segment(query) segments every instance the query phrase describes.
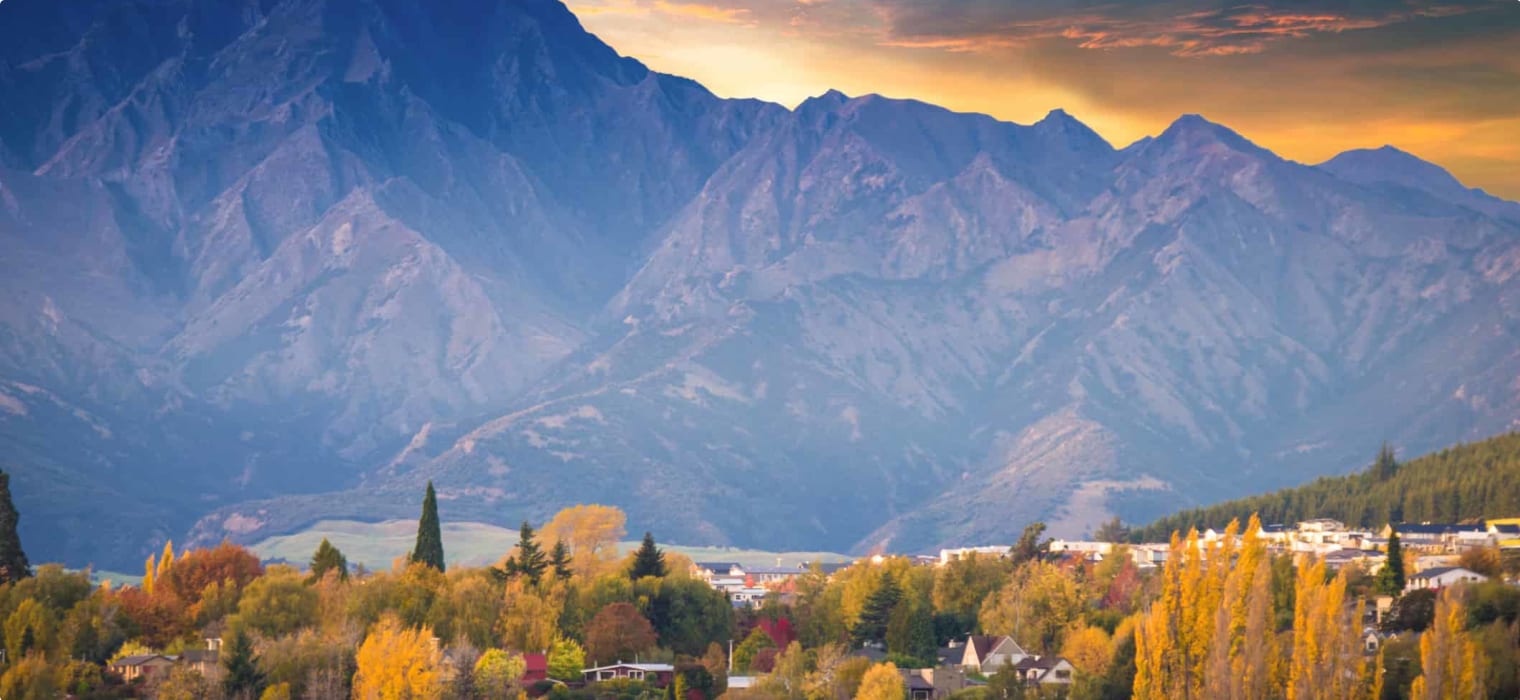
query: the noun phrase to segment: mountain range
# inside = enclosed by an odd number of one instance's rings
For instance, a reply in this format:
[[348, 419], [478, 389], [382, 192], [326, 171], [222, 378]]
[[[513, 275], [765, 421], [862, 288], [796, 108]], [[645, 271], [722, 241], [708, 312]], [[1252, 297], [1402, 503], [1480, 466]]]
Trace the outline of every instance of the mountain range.
[[1465, 187], [1441, 168], [1393, 148], [1350, 151], [1316, 166], [1288, 161], [1202, 116], [1181, 116], [1162, 133], [1118, 149], [1061, 109], [1027, 127], [908, 100], [826, 93], [795, 107], [719, 98], [694, 81], [655, 72], [591, 36], [557, 0], [5, 0], [0, 16], [0, 464], [11, 474], [33, 559], [132, 567], [163, 541], [255, 540], [335, 517], [374, 520], [414, 515], [426, 481], [436, 483], [444, 519], [514, 524], [580, 501], [616, 504], [664, 541], [787, 549], [920, 550], [947, 543], [1009, 542], [1034, 518], [1073, 536], [1115, 513], [1130, 521], [1357, 467], [1386, 439], [1415, 452], [1515, 428], [1520, 406], [1520, 206]]

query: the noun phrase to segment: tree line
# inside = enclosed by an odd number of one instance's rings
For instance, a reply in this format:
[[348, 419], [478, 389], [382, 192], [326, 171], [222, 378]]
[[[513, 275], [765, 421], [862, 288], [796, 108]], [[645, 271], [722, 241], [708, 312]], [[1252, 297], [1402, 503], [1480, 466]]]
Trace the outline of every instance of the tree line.
[[1354, 527], [1373, 528], [1400, 522], [1457, 522], [1483, 518], [1510, 517], [1520, 512], [1520, 490], [1513, 486], [1520, 482], [1520, 433], [1511, 433], [1475, 443], [1459, 445], [1403, 463], [1398, 462], [1392, 450], [1385, 444], [1370, 467], [1348, 476], [1322, 478], [1305, 485], [1177, 513], [1130, 532], [1131, 541], [1164, 541], [1172, 532], [1212, 528], [1219, 529], [1232, 520], [1244, 520], [1255, 514], [1268, 524], [1290, 524], [1314, 518], [1333, 518]]

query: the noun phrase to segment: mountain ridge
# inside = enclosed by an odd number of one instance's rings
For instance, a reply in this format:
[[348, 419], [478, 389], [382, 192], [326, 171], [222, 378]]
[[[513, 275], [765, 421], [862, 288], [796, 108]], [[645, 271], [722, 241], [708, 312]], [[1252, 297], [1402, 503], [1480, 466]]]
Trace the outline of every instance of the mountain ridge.
[[[631, 524], [687, 541], [788, 548], [921, 549], [952, 541], [1005, 539], [1038, 517], [1073, 535], [1116, 511], [1128, 519], [1319, 474], [1393, 435], [1416, 450], [1502, 431], [1517, 424], [1520, 222], [1511, 207], [1427, 178], [1425, 195], [1360, 174], [1356, 158], [1312, 166], [1286, 161], [1200, 116], [1182, 116], [1161, 134], [1118, 150], [1062, 109], [1024, 126], [915, 101], [827, 92], [790, 110], [764, 102], [720, 99], [695, 82], [651, 71], [588, 34], [564, 5], [546, 0], [504, 0], [466, 17], [461, 2], [415, 6], [383, 0], [57, 2], [6, 0], [0, 14], [59, 29], [0, 45], [0, 89], [21, 106], [0, 119], [0, 287], [0, 438], [19, 497], [39, 503], [27, 525], [61, 533], [43, 551], [68, 560], [137, 561], [164, 538], [256, 540], [322, 519], [410, 517], [423, 481], [436, 480], [446, 518], [513, 524], [582, 500], [608, 500], [628, 510]], [[111, 537], [91, 537], [90, 507], [132, 502]], [[100, 43], [73, 39], [120, 20], [134, 27]]]

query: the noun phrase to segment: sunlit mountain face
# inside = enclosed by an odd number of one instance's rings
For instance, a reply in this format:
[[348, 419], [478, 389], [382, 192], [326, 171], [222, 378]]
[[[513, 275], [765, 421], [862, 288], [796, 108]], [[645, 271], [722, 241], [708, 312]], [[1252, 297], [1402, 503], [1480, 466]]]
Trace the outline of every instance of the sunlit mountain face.
[[162, 540], [255, 540], [329, 518], [412, 517], [425, 481], [436, 482], [443, 518], [515, 524], [581, 501], [615, 504], [664, 541], [790, 549], [922, 549], [949, 542], [1005, 542], [1036, 518], [1077, 535], [1116, 512], [1128, 521], [1361, 466], [1385, 439], [1413, 452], [1511, 429], [1520, 415], [1520, 205], [1469, 189], [1445, 170], [1394, 148], [1348, 151], [1316, 167], [1289, 161], [1209, 118], [1182, 115], [1156, 135], [1119, 148], [1061, 109], [1026, 126], [913, 101], [825, 92], [793, 106], [718, 97], [697, 82], [652, 71], [586, 32], [570, 9], [550, 0], [404, 2], [400, 0], [4, 0], [0, 17], [0, 465], [9, 473], [33, 559], [132, 567]]

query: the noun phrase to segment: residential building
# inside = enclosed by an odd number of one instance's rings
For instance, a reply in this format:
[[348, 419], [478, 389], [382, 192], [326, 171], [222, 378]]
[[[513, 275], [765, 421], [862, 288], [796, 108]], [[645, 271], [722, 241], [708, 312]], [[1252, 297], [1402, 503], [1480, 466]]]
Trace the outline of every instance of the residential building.
[[176, 663], [173, 657], [157, 654], [127, 655], [108, 665], [108, 670], [120, 676], [123, 680], [128, 682], [160, 673], [164, 673]]
[[521, 655], [525, 663], [525, 669], [521, 680], [524, 685], [528, 685], [548, 679], [547, 658], [546, 653], [526, 653]]
[[954, 560], [960, 559], [972, 554], [982, 557], [994, 557], [1001, 558], [1007, 556], [1010, 546], [1004, 545], [996, 545], [992, 546], [982, 546], [947, 549], [941, 549], [939, 553], [939, 564], [944, 565]]
[[1029, 656], [1017, 663], [1013, 668], [1025, 682], [1032, 685], [1061, 684], [1069, 684], [1073, 681], [1074, 668], [1070, 662], [1063, 658], [1052, 656]]
[[746, 573], [743, 567], [735, 562], [693, 562], [693, 576], [711, 584], [716, 579], [720, 578], [743, 579]]
[[997, 636], [971, 635], [967, 638], [960, 664], [963, 669], [975, 671], [984, 675], [992, 675], [1005, 665], [1016, 665], [1029, 655], [1009, 636]]
[[950, 667], [941, 667], [929, 669], [900, 669], [899, 672], [903, 675], [909, 700], [941, 700], [969, 686], [964, 669]]
[[1438, 589], [1464, 583], [1476, 583], [1487, 581], [1488, 577], [1461, 567], [1436, 567], [1418, 572], [1408, 577], [1405, 590], [1410, 591], [1424, 589]]
[[620, 663], [583, 670], [583, 676], [586, 682], [597, 682], [624, 679], [645, 681], [661, 687], [667, 686], [673, 681], [674, 668], [671, 664], [655, 663]]

